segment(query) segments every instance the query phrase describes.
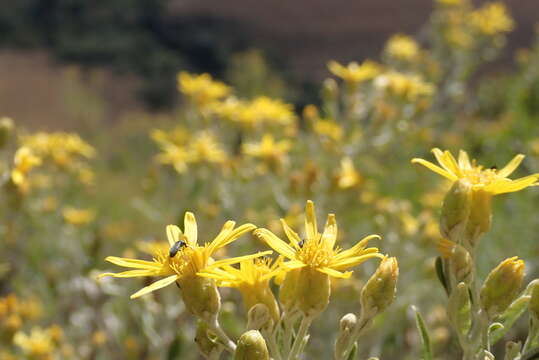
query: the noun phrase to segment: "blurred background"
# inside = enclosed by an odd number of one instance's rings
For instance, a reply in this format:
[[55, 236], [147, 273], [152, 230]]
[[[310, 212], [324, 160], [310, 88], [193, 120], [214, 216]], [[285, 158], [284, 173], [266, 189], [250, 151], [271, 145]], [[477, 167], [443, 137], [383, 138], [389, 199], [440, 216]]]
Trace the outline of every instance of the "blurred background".
[[[410, 305], [419, 307], [431, 332], [435, 359], [457, 359], [461, 354], [445, 313], [446, 297], [434, 271], [440, 207], [448, 183], [442, 178], [409, 162], [414, 156], [434, 161], [430, 148], [465, 150], [487, 168], [500, 168], [519, 153], [528, 155], [513, 177], [539, 173], [539, 2], [531, 0], [481, 1], [455, 0], [341, 0], [253, 1], [243, 0], [20, 0], [0, 6], [0, 325], [0, 359], [200, 359], [193, 340], [197, 324], [182, 305], [176, 287], [169, 287], [134, 301], [128, 297], [153, 279], [95, 279], [98, 273], [120, 270], [103, 259], [109, 255], [151, 259], [147, 249], [164, 240], [166, 224], [182, 224], [184, 211], [193, 211], [198, 218], [201, 241], [211, 241], [226, 219], [266, 227], [283, 237], [278, 220], [283, 217], [298, 231], [302, 230], [304, 203], [311, 198], [317, 206], [320, 225], [328, 212], [336, 214], [343, 249], [369, 234], [378, 233], [385, 239], [374, 246], [399, 259], [400, 277], [396, 302], [377, 319], [360, 343], [360, 359], [419, 359], [420, 342]], [[478, 246], [477, 261], [481, 279], [504, 258], [517, 255], [526, 261], [526, 283], [539, 276], [539, 189], [533, 188], [495, 198], [493, 227]], [[314, 324], [306, 359], [330, 359], [339, 319], [348, 312], [359, 312], [359, 290], [378, 266], [374, 260], [355, 269], [353, 280], [334, 282], [331, 306]], [[246, 314], [238, 292], [223, 288], [222, 326], [236, 339], [243, 332]], [[266, 248], [249, 234], [217, 256], [235, 256]], [[526, 313], [504, 339], [525, 339], [528, 323]], [[504, 340], [493, 349], [503, 359]]]

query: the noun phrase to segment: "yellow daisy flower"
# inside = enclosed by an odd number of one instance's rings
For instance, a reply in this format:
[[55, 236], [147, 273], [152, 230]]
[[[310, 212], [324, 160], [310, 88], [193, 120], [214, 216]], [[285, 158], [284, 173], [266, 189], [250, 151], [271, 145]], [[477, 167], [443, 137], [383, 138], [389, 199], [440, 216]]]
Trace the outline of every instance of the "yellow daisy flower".
[[228, 265], [218, 268], [213, 268], [199, 273], [198, 275], [216, 280], [218, 287], [227, 287], [236, 288], [240, 291], [247, 310], [255, 305], [261, 303], [267, 306], [274, 320], [278, 322], [279, 316], [279, 308], [271, 290], [269, 286], [269, 282], [274, 276], [278, 276], [283, 271], [280, 266], [284, 258], [280, 257], [275, 261], [266, 257], [241, 261], [239, 269], [235, 267]]
[[306, 237], [303, 239], [288, 226], [285, 221], [281, 219], [283, 229], [289, 240], [289, 244], [282, 240], [270, 231], [266, 229], [256, 229], [255, 234], [272, 248], [289, 260], [282, 264], [283, 269], [287, 272], [281, 288], [280, 297], [284, 306], [290, 310], [297, 306], [307, 315], [314, 315], [322, 311], [328, 305], [330, 292], [330, 277], [341, 278], [350, 278], [351, 271], [343, 272], [372, 258], [383, 258], [376, 247], [366, 248], [369, 241], [375, 238], [381, 238], [377, 235], [371, 235], [364, 238], [351, 248], [344, 251], [335, 245], [337, 237], [337, 226], [334, 214], [329, 214], [323, 232], [319, 234], [315, 212], [314, 203], [309, 200], [306, 205], [305, 227]]
[[109, 256], [105, 260], [119, 266], [134, 269], [118, 273], [104, 273], [99, 276], [111, 276], [120, 278], [154, 276], [166, 276], [132, 295], [131, 298], [136, 298], [169, 285], [177, 281], [182, 284], [182, 279], [194, 278], [197, 273], [222, 266], [266, 255], [272, 251], [262, 252], [256, 254], [215, 261], [211, 258], [215, 252], [236, 240], [244, 234], [253, 230], [257, 227], [249, 223], [242, 225], [235, 229], [235, 221], [227, 221], [220, 232], [213, 241], [202, 246], [198, 245], [197, 240], [198, 235], [197, 226], [194, 214], [190, 212], [186, 212], [184, 220], [184, 233], [176, 225], [168, 225], [166, 231], [170, 248], [168, 252], [156, 247], [152, 261]]
[[485, 168], [481, 165], [477, 165], [475, 160], [470, 161], [468, 154], [464, 150], [459, 151], [458, 162], [449, 151], [442, 151], [436, 147], [432, 151], [441, 167], [423, 159], [416, 158], [412, 159], [412, 163], [418, 163], [428, 168], [438, 174], [454, 182], [460, 180], [466, 180], [472, 186], [472, 190], [476, 191], [480, 190], [491, 195], [495, 195], [519, 191], [532, 185], [536, 185], [539, 178], [539, 174], [534, 174], [514, 180], [508, 178], [516, 169], [523, 160], [525, 156], [521, 154], [516, 155], [506, 166], [501, 169], [491, 168]]

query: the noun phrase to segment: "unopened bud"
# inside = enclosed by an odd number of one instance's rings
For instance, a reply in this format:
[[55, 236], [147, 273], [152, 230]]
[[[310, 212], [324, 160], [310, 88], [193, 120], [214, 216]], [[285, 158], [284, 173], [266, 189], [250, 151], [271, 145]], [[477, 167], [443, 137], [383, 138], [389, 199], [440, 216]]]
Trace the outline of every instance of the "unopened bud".
[[469, 252], [462, 246], [452, 241], [445, 239], [443, 239], [438, 242], [438, 249], [444, 259], [447, 259], [450, 265], [451, 274], [450, 275], [454, 281], [452, 284], [457, 284], [461, 282], [470, 283], [473, 276], [473, 266], [474, 268], [473, 260]]
[[471, 211], [472, 203], [472, 188], [468, 181], [464, 180], [460, 180], [455, 182], [445, 196], [442, 207], [440, 222], [440, 231], [442, 236], [455, 242], [460, 242], [465, 229]]
[[203, 321], [199, 320], [197, 326], [195, 341], [198, 347], [200, 352], [207, 358], [213, 358], [217, 357], [223, 351], [223, 347], [216, 341], [212, 340], [213, 335], [209, 332], [207, 324]]
[[396, 292], [396, 288], [399, 272], [397, 259], [394, 257], [385, 257], [381, 262], [378, 268], [362, 289], [361, 294], [362, 316], [366, 318], [372, 318], [377, 314], [383, 312], [394, 300]]
[[0, 118], [0, 149], [4, 147], [8, 141], [12, 133], [13, 133], [14, 125], [13, 121], [9, 118], [5, 117], [4, 118]]
[[326, 103], [335, 102], [338, 96], [338, 85], [336, 81], [332, 78], [328, 78], [324, 80], [322, 90], [322, 98], [325, 104]]
[[528, 306], [529, 311], [533, 318], [537, 321], [539, 321], [539, 282], [534, 282], [534, 284], [530, 284], [532, 287], [530, 295], [530, 300]]
[[489, 193], [482, 190], [473, 191], [472, 200], [472, 206], [466, 228], [466, 235], [465, 235], [471, 249], [473, 249], [477, 244], [482, 235], [490, 230], [492, 215], [491, 203], [492, 195]]
[[270, 314], [270, 312], [267, 306], [263, 304], [259, 303], [250, 308], [248, 312], [248, 316], [247, 329], [252, 330], [259, 330], [263, 328], [269, 328], [273, 327], [273, 320]]
[[342, 359], [350, 343], [353, 331], [357, 323], [357, 318], [355, 314], [349, 313], [342, 317], [340, 321], [339, 331], [335, 345], [335, 359]]
[[471, 314], [471, 303], [469, 289], [467, 285], [463, 282], [460, 282], [453, 290], [450, 295], [448, 303], [448, 316], [449, 320], [459, 335], [459, 336], [466, 337], [471, 328], [472, 321]]
[[200, 277], [196, 276], [190, 276], [182, 277], [178, 280], [178, 284], [180, 285], [182, 298], [187, 309], [194, 315], [208, 322], [213, 322], [220, 310], [221, 301], [219, 293], [213, 279]]
[[482, 309], [486, 312], [491, 319], [500, 314], [507, 308], [516, 297], [521, 286], [524, 275], [524, 262], [516, 257], [512, 257], [503, 261], [495, 268], [490, 272], [481, 289], [480, 296], [480, 301]]
[[234, 357], [234, 360], [269, 360], [269, 353], [267, 348], [266, 343], [260, 332], [256, 330], [250, 330], [245, 333], [239, 338], [237, 346]]

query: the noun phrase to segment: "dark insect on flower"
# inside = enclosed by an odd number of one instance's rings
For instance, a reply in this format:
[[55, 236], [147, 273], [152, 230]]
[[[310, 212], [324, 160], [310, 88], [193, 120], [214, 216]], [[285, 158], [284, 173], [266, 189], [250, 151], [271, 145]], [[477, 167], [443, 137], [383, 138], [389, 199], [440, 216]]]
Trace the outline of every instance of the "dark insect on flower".
[[303, 248], [303, 247], [305, 243], [305, 239], [301, 239], [301, 240], [298, 244], [299, 247], [302, 248]]
[[493, 165], [489, 168], [492, 170], [498, 170], [498, 169], [497, 165]]
[[187, 246], [187, 244], [185, 241], [181, 240], [179, 240], [172, 245], [169, 251], [169, 255], [171, 259], [172, 258], [177, 254], [179, 250]]

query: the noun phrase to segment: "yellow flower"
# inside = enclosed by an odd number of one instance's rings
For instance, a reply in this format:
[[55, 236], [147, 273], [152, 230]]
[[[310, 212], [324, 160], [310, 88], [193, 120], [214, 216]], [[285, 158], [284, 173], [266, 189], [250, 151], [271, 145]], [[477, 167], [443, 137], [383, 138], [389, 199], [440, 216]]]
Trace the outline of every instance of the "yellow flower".
[[79, 209], [71, 207], [67, 207], [63, 209], [62, 214], [65, 222], [77, 226], [82, 226], [90, 223], [95, 220], [96, 214], [94, 210], [90, 209]]
[[441, 167], [423, 159], [416, 158], [412, 159], [412, 163], [418, 163], [428, 168], [438, 174], [454, 182], [462, 179], [469, 183], [472, 187], [473, 191], [483, 191], [491, 195], [495, 195], [519, 191], [530, 186], [535, 185], [539, 178], [539, 174], [535, 174], [514, 180], [507, 178], [521, 163], [525, 156], [521, 154], [517, 155], [502, 169], [488, 168], [476, 164], [475, 160], [470, 161], [467, 153], [461, 150], [457, 161], [449, 151], [442, 151], [436, 147], [432, 151]]
[[428, 96], [433, 94], [435, 90], [434, 86], [430, 83], [424, 81], [419, 75], [402, 73], [395, 71], [389, 71], [377, 77], [375, 81], [376, 86], [387, 91], [391, 94], [402, 98], [409, 101], [414, 101], [423, 96]]
[[188, 151], [189, 161], [196, 163], [204, 162], [209, 163], [224, 163], [227, 157], [225, 152], [220, 145], [214, 135], [206, 131], [204, 131], [194, 136], [195, 139], [189, 144]]
[[225, 97], [231, 93], [231, 88], [224, 83], [212, 79], [211, 75], [206, 73], [199, 75], [190, 74], [186, 72], [180, 72], [178, 76], [178, 90], [188, 97], [193, 103], [199, 106], [205, 106]]
[[355, 168], [351, 158], [346, 157], [341, 160], [340, 167], [337, 174], [337, 184], [339, 188], [344, 189], [350, 188], [356, 186], [361, 182], [362, 178], [359, 172]]
[[294, 126], [296, 121], [293, 105], [284, 102], [278, 99], [274, 99], [264, 96], [260, 96], [250, 101], [241, 100], [234, 98], [229, 98], [225, 101], [214, 105], [214, 112], [224, 119], [237, 124], [244, 128], [249, 129], [264, 125]]
[[305, 228], [305, 236], [304, 240], [288, 226], [285, 221], [281, 220], [284, 231], [289, 240], [288, 244], [266, 229], [256, 229], [255, 234], [272, 248], [290, 261], [283, 262], [282, 267], [287, 273], [281, 288], [280, 297], [283, 304], [289, 311], [297, 307], [308, 316], [313, 316], [325, 309], [329, 301], [330, 289], [330, 282], [329, 277], [342, 278], [349, 278], [352, 273], [343, 271], [360, 264], [369, 259], [383, 257], [376, 248], [366, 248], [369, 240], [380, 237], [376, 235], [367, 236], [350, 249], [344, 251], [335, 245], [337, 238], [337, 226], [334, 214], [329, 214], [323, 232], [319, 234], [313, 201], [308, 200], [306, 205]]
[[187, 130], [180, 126], [178, 126], [168, 131], [157, 129], [153, 129], [150, 134], [151, 139], [160, 145], [168, 144], [184, 145], [189, 138], [189, 134]]
[[55, 347], [51, 335], [46, 331], [40, 328], [35, 327], [31, 329], [30, 335], [26, 335], [25, 333], [21, 332], [16, 333], [13, 339], [13, 343], [22, 349], [24, 353], [33, 358], [38, 359], [52, 359], [52, 355], [55, 349]]
[[262, 159], [272, 165], [277, 165], [282, 163], [286, 157], [287, 154], [292, 146], [291, 142], [287, 140], [276, 141], [271, 134], [265, 134], [259, 143], [245, 143], [242, 148], [244, 154], [253, 157]]
[[416, 58], [419, 54], [420, 49], [416, 41], [412, 38], [406, 35], [402, 34], [396, 34], [391, 37], [388, 41], [386, 46], [385, 51], [388, 55], [394, 58], [402, 60], [412, 60]]
[[182, 146], [177, 144], [169, 143], [163, 143], [165, 144], [160, 144], [162, 152], [160, 154], [156, 155], [155, 159], [158, 163], [165, 164], [173, 166], [176, 171], [181, 174], [187, 171], [188, 165], [187, 165], [190, 159], [190, 155], [188, 151]]
[[[169, 285], [185, 277], [193, 277], [198, 273], [214, 268], [269, 254], [266, 252], [216, 261], [211, 258], [214, 253], [237, 239], [242, 235], [256, 229], [253, 224], [244, 224], [235, 229], [235, 221], [227, 221], [220, 232], [211, 243], [207, 243], [202, 246], [198, 245], [197, 239], [198, 235], [196, 220], [192, 212], [186, 212], [184, 220], [184, 233], [176, 225], [168, 225], [166, 229], [170, 251], [156, 248], [152, 261], [108, 256], [105, 260], [116, 265], [134, 269], [118, 273], [104, 273], [99, 277], [108, 276], [123, 278], [131, 277], [164, 276], [166, 277], [157, 281], [133, 294], [130, 298], [136, 298]], [[178, 253], [173, 253], [175, 248]]]
[[490, 36], [511, 31], [514, 27], [514, 20], [508, 15], [506, 6], [500, 2], [493, 2], [485, 5], [481, 8], [471, 13], [470, 16], [471, 25], [477, 29], [482, 33]]
[[345, 81], [351, 84], [358, 84], [372, 79], [376, 76], [382, 71], [382, 67], [374, 61], [367, 60], [360, 65], [356, 62], [349, 63], [346, 67], [342, 65], [335, 61], [331, 61], [328, 63], [328, 67], [331, 73], [341, 78]]
[[14, 158], [14, 167], [11, 172], [11, 179], [14, 184], [21, 189], [25, 189], [27, 186], [27, 175], [31, 169], [37, 166], [41, 165], [42, 161], [40, 157], [36, 156], [34, 152], [30, 148], [23, 146], [16, 151]]
[[278, 275], [283, 271], [280, 267], [283, 258], [279, 257], [275, 262], [268, 258], [260, 258], [241, 261], [239, 269], [228, 265], [218, 268], [214, 268], [200, 273], [198, 275], [216, 280], [219, 287], [228, 287], [237, 288], [240, 292], [246, 306], [247, 310], [259, 303], [266, 305], [275, 321], [279, 320], [279, 309], [269, 285], [270, 279]]
[[336, 122], [332, 120], [321, 119], [317, 119], [313, 121], [313, 128], [314, 132], [320, 136], [326, 137], [330, 139], [335, 142], [339, 142], [342, 139], [343, 133], [342, 127]]

